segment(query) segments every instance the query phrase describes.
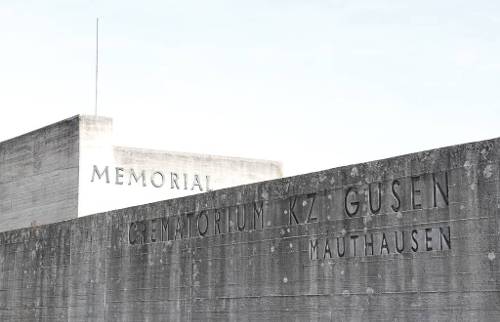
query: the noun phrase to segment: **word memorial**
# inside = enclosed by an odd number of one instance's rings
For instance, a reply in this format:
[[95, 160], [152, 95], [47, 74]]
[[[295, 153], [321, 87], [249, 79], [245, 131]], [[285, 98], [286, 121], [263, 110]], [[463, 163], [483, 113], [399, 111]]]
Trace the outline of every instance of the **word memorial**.
[[[160, 170], [147, 171], [145, 170], [126, 169], [122, 167], [115, 167], [114, 171], [110, 171], [108, 166], [103, 167], [101, 171], [97, 165], [93, 165], [91, 180], [91, 182], [98, 182], [101, 180], [109, 185], [110, 181], [116, 185], [137, 186], [145, 187], [149, 185], [155, 188], [162, 188], [168, 182], [167, 186], [171, 189], [180, 190], [195, 190], [201, 192], [210, 190], [209, 184], [210, 180], [210, 175], [201, 176], [198, 174], [190, 175], [186, 173], [169, 172], [168, 175]], [[110, 173], [114, 176], [114, 180], [110, 179]]]

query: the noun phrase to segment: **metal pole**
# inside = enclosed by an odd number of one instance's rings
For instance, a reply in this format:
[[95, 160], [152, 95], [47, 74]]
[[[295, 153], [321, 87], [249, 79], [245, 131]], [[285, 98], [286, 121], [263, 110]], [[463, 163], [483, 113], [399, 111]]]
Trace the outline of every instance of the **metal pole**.
[[97, 116], [98, 96], [98, 65], [99, 59], [98, 61], [99, 47], [99, 18], [96, 18], [96, 56], [95, 83], [95, 108], [94, 115]]

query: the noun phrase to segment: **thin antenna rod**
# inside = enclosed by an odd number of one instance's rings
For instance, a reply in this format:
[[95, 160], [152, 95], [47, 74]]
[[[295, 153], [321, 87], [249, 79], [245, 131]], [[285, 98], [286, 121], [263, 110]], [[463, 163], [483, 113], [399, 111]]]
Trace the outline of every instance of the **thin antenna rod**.
[[98, 61], [99, 47], [99, 18], [96, 18], [96, 55], [95, 84], [95, 108], [94, 115], [97, 116], [98, 98], [98, 65], [99, 59]]

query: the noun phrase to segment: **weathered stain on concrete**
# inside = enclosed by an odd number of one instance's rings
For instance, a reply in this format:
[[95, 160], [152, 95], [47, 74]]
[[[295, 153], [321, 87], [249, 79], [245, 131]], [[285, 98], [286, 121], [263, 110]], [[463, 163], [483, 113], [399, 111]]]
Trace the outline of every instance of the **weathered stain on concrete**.
[[0, 321], [209, 321], [230, 320], [273, 321], [395, 321], [497, 321], [500, 314], [499, 252], [500, 178], [500, 139], [496, 139], [423, 152], [299, 176], [222, 190], [93, 215], [55, 224], [0, 233]]

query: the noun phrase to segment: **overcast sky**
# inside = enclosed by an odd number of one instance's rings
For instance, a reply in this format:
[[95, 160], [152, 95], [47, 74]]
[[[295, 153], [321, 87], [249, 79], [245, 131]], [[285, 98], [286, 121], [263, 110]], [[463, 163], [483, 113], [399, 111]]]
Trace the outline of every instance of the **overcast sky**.
[[114, 117], [116, 144], [172, 150], [279, 160], [283, 162], [287, 176], [432, 148], [500, 136], [500, 1], [420, 0], [330, 0], [174, 1], [44, 1], [0, 0], [0, 141], [77, 114], [94, 114], [95, 17], [100, 16], [100, 50], [99, 115]]

